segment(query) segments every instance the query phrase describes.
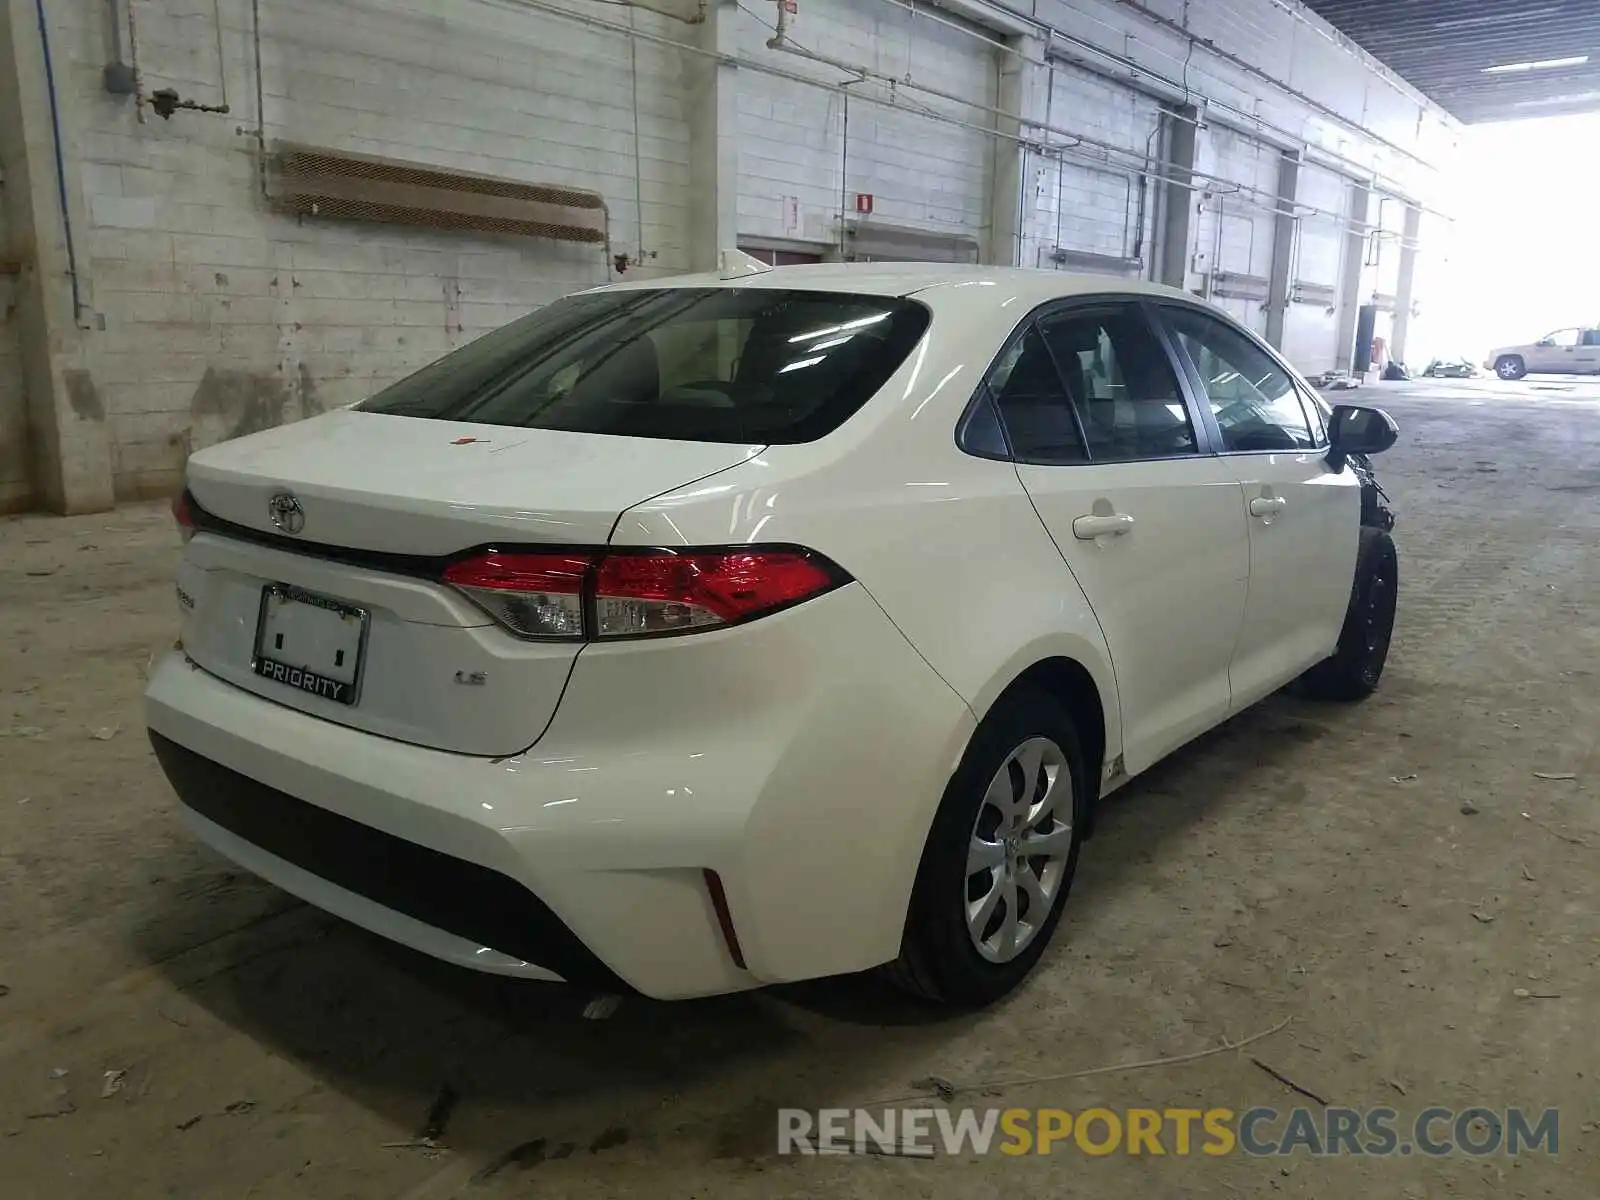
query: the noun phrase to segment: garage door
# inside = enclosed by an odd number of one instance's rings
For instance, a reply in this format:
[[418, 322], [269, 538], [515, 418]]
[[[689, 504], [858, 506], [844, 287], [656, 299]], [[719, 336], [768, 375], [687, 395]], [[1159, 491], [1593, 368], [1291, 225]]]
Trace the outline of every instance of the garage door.
[[1290, 302], [1285, 318], [1283, 352], [1292, 364], [1306, 373], [1317, 373], [1333, 369], [1336, 365], [1340, 314], [1339, 284], [1345, 245], [1345, 225], [1340, 216], [1349, 209], [1349, 181], [1336, 173], [1311, 164], [1302, 164], [1299, 172], [1297, 198], [1301, 206], [1323, 211], [1305, 213], [1298, 219], [1297, 240], [1292, 260]]
[[739, 236], [839, 245], [841, 204], [850, 221], [937, 232], [976, 234], [986, 226], [992, 139], [980, 130], [936, 118], [939, 115], [972, 127], [990, 120], [979, 106], [993, 104], [997, 62], [987, 43], [949, 26], [960, 19], [942, 14], [938, 22], [871, 0], [807, 0], [791, 26], [794, 42], [819, 55], [854, 62], [875, 51], [874, 69], [892, 77], [936, 81], [939, 89], [972, 101], [968, 106], [867, 79], [839, 90], [840, 71], [765, 46], [773, 31], [742, 6], [735, 14], [739, 52], [788, 73], [812, 76], [822, 87], [753, 70], [737, 71]]
[[[1022, 265], [1147, 278], [1154, 217], [1154, 180], [1140, 181], [1136, 163], [1147, 155], [1159, 160], [1161, 109], [1153, 98], [1069, 64], [1052, 64], [1047, 103], [1047, 124], [1081, 130], [1085, 135], [1128, 152], [1125, 156], [1108, 155], [1105, 163], [1089, 161], [1090, 149], [1029, 152], [1025, 186], [1033, 188], [1033, 202], [1024, 227]], [[1065, 140], [1049, 134], [1045, 143]]]
[[[1196, 169], [1205, 176], [1226, 181], [1219, 183], [1203, 178], [1197, 182], [1213, 190], [1201, 195], [1195, 237], [1196, 254], [1202, 266], [1208, 297], [1253, 330], [1264, 334], [1275, 222], [1274, 206], [1281, 155], [1277, 149], [1226, 128], [1213, 126], [1204, 130], [1197, 144]], [[1244, 185], [1238, 191], [1231, 189], [1229, 183]]]

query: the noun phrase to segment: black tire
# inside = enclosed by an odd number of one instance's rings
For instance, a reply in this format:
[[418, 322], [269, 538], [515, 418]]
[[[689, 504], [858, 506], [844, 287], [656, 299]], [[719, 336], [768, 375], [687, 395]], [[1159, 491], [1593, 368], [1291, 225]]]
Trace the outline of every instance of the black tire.
[[1385, 530], [1363, 525], [1350, 603], [1335, 653], [1302, 676], [1303, 690], [1315, 699], [1342, 701], [1360, 700], [1372, 694], [1380, 682], [1392, 637], [1398, 593], [1398, 557], [1393, 539]]
[[1498, 377], [1504, 380], [1521, 380], [1527, 373], [1525, 361], [1520, 355], [1503, 355], [1495, 360], [1495, 371]]
[[[977, 1008], [995, 1001], [1014, 989], [1036, 964], [1053, 936], [1075, 873], [1090, 808], [1088, 775], [1079, 737], [1067, 710], [1046, 691], [1020, 683], [1001, 698], [982, 722], [947, 787], [927, 838], [907, 917], [900, 958], [881, 969], [890, 982], [925, 999], [950, 1007]], [[976, 876], [968, 874], [968, 854], [990, 784], [1015, 751], [1033, 738], [1047, 738], [1061, 750], [1072, 785], [1071, 838], [1049, 913], [1029, 942], [1008, 962], [991, 961], [978, 952], [961, 899]]]

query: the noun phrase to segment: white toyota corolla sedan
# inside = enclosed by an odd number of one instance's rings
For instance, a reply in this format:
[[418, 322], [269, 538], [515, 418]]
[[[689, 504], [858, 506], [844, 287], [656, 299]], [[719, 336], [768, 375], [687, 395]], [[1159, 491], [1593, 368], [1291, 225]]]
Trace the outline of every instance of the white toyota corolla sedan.
[[359, 925], [453, 963], [502, 974], [675, 999], [874, 968], [936, 1001], [980, 1005], [1013, 988], [1047, 949], [1099, 800], [1185, 742], [1294, 679], [1326, 698], [1357, 699], [1378, 685], [1394, 617], [1398, 571], [1389, 515], [1366, 457], [1393, 444], [1397, 427], [1379, 409], [1326, 405], [1270, 348], [1222, 313], [1176, 290], [1043, 271], [876, 264], [768, 268], [729, 254], [718, 274], [604, 287], [549, 305], [349, 408], [209, 448], [193, 456], [175, 512], [187, 541], [177, 583], [182, 641], [151, 676], [146, 715], [155, 751], [198, 837], [267, 880]]

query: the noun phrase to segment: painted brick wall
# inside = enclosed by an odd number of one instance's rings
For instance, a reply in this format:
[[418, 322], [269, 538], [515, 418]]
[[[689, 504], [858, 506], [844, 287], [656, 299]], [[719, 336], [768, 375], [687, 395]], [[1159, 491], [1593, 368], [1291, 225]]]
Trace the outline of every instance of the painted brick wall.
[[[223, 0], [221, 61], [211, 4], [189, 0], [138, 0], [140, 59], [148, 90], [167, 85], [205, 104], [229, 100], [228, 117], [185, 112], [139, 125], [129, 105], [100, 93], [105, 6], [53, 1], [66, 87], [76, 87], [70, 135], [91, 224], [80, 241], [103, 330], [89, 335], [88, 363], [114, 428], [116, 489], [125, 496], [167, 491], [191, 448], [360, 399], [385, 383], [533, 307], [609, 276], [600, 247], [285, 218], [268, 212], [260, 192], [253, 136], [253, 54], [248, 3]], [[614, 250], [653, 252], [644, 272], [680, 271], [685, 265], [689, 143], [679, 51], [638, 44], [638, 187], [628, 40], [538, 14], [466, 0], [351, 0], [333, 6], [310, 0], [263, 0], [262, 70], [266, 136], [525, 180], [599, 190], [609, 205]], [[684, 27], [640, 13], [640, 28]]]
[[[874, 80], [852, 84], [846, 132], [844, 94], [752, 70], [739, 71], [739, 233], [744, 236], [837, 243], [841, 200], [851, 221], [857, 192], [873, 196], [872, 221], [982, 238], [986, 228], [993, 139], [986, 133], [929, 118], [933, 112], [969, 125], [990, 126], [994, 117], [969, 106], [906, 90], [898, 93], [899, 110], [868, 102], [868, 97], [889, 98], [894, 90]], [[791, 42], [815, 54], [859, 64], [897, 78], [909, 77], [978, 104], [994, 105], [997, 67], [994, 52], [976, 38], [878, 0], [803, 0], [787, 31]], [[849, 77], [840, 70], [765, 46], [773, 31], [775, 5], [755, 4], [737, 11], [740, 54], [778, 69], [833, 84]]]
[[[1146, 266], [1137, 274], [1148, 278], [1159, 181], [1151, 179], [1144, 186], [1143, 219], [1140, 223], [1140, 183], [1123, 160], [1096, 165], [1092, 149], [1080, 148], [1053, 162], [1032, 154], [1025, 177], [1025, 201], [1023, 265], [1051, 267], [1050, 253], [1056, 248], [1121, 259], [1139, 258]], [[1160, 106], [1154, 98], [1071, 64], [1054, 64], [1046, 88], [1046, 121], [1050, 126], [1081, 131], [1086, 136], [1156, 160], [1161, 157]], [[1047, 140], [1062, 145], [1067, 139], [1051, 134]], [[1068, 264], [1065, 269], [1084, 270], [1083, 264]]]

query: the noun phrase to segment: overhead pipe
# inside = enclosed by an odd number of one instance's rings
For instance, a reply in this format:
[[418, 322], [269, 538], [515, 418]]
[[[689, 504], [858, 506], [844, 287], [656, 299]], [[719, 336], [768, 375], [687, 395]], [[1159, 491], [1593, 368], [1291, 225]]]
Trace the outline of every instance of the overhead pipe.
[[[664, 36], [646, 32], [536, 0], [482, 0], [489, 4], [538, 12], [552, 18], [639, 39], [713, 61], [824, 90], [838, 91], [845, 85], [830, 83], [737, 54], [728, 54]], [[1064, 156], [1073, 146], [1045, 143], [1017, 134], [1010, 134], [927, 109], [908, 110], [904, 104], [863, 93], [857, 99], [899, 112], [912, 111], [936, 122], [1031, 147], [1039, 151]], [[1260, 212], [1295, 216], [1313, 212], [1352, 229], [1366, 229], [1364, 224], [1324, 209], [1298, 203], [1293, 210], [1280, 208], [1274, 203], [1254, 205]], [[1190, 192], [1217, 190], [1155, 171], [1153, 178]], [[1097, 143], [1071, 131], [1049, 129], [1069, 139], [1073, 145]], [[1244, 186], [1232, 180], [1213, 178], [1211, 182], [1224, 185], [1232, 192], [1245, 192]], [[992, 110], [1014, 121], [1037, 128], [1037, 123], [1003, 110]], [[982, 105], [955, 96], [955, 102], [982, 109]], [[1127, 154], [1122, 148], [1100, 143], [1106, 150]], [[899, 89], [909, 86], [904, 80], [888, 80]], [[859, 74], [858, 67], [834, 67]], [[1088, 162], [1104, 165], [1101, 160], [1089, 158]], [[1201, 177], [1195, 171], [1189, 177]], [[915, 90], [927, 90], [918, 85]]]
[[[1191, 90], [1128, 58], [1064, 33], [1030, 15], [994, 0], [982, 0], [982, 6], [1003, 14], [1047, 43], [1045, 58], [1035, 58], [1015, 46], [964, 23], [945, 18], [910, 0], [879, 0], [881, 2], [913, 13], [974, 39], [996, 51], [1013, 56], [1034, 66], [1051, 68], [1050, 51], [1063, 44], [1078, 50], [1077, 64], [1097, 74], [1105, 74], [1119, 81], [1130, 75], [1141, 78], [1170, 99], [1186, 102]], [[1320, 147], [1308, 146], [1303, 134], [1276, 125], [1256, 115], [1207, 99], [1207, 109], [1219, 114], [1218, 122], [1254, 135], [1276, 134], [1279, 148], [1299, 151], [1302, 147], [1340, 169], [1411, 202], [1403, 186], [1365, 164]], [[1329, 110], [1336, 120], [1431, 168], [1417, 155], [1379, 137]], [[1082, 61], [1082, 54], [1105, 61], [1115, 69], [1111, 73]], [[1203, 120], [1179, 114], [1174, 119], [1198, 125]], [[1193, 44], [1200, 44], [1185, 30], [1184, 35]], [[1447, 219], [1448, 215], [1436, 210], [1424, 209]], [[1283, 8], [1283, 0], [1272, 1]], [[1285, 88], [1286, 94], [1299, 95]], [[1305, 17], [1295, 14], [1304, 24]]]

